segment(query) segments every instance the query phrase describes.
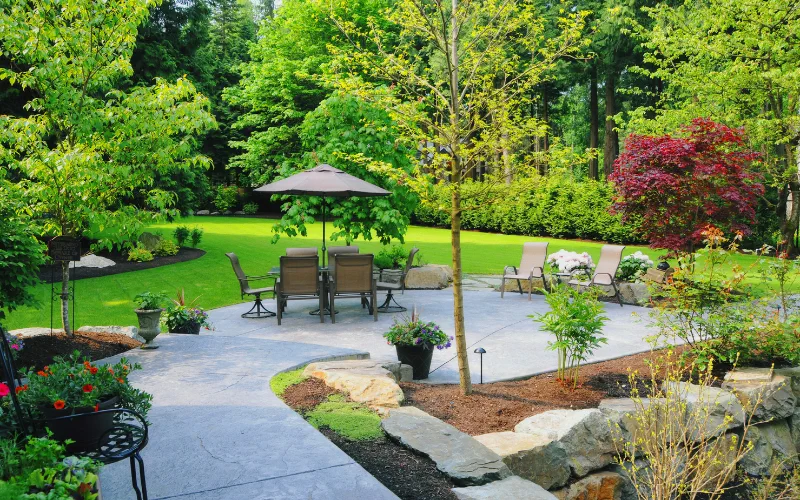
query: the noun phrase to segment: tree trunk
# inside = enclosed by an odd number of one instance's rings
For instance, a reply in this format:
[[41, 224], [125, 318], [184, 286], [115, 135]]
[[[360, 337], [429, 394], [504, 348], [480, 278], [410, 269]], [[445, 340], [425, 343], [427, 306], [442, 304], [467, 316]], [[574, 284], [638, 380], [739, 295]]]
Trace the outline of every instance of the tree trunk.
[[619, 153], [618, 134], [615, 129], [616, 125], [612, 117], [616, 114], [615, 89], [615, 76], [611, 74], [606, 78], [605, 89], [605, 115], [606, 119], [605, 126], [604, 157], [604, 171], [606, 178], [612, 173], [614, 163]]
[[[800, 226], [800, 167], [796, 162], [793, 152], [793, 147], [787, 145], [783, 150], [787, 168], [795, 170], [794, 180], [790, 181], [787, 186], [780, 191], [780, 201], [778, 206], [782, 239], [786, 242], [786, 249], [792, 257], [797, 254], [798, 248], [795, 236]], [[788, 200], [791, 195], [791, 202], [789, 205]]]
[[[591, 68], [590, 75], [590, 127], [589, 148], [595, 150], [595, 155], [598, 146], [599, 138], [599, 111], [598, 94], [597, 67], [593, 64]], [[596, 156], [590, 159], [589, 168], [589, 178], [599, 180], [598, 161]]]
[[[548, 89], [547, 85], [545, 85], [542, 92], [542, 119], [546, 126], [547, 124], [547, 129], [545, 129], [545, 134], [543, 138], [543, 149], [546, 153], [549, 149], [549, 98]], [[546, 171], [546, 165], [545, 168]]]
[[69, 262], [65, 261], [61, 262], [62, 272], [62, 281], [60, 299], [61, 297], [61, 311], [62, 325], [65, 332], [68, 337], [73, 337], [72, 326], [70, 325], [69, 310]]
[[513, 178], [511, 167], [510, 158], [510, 154], [507, 146], [508, 134], [503, 134], [504, 144], [502, 151], [502, 159], [504, 172], [505, 182], [506, 185], [511, 185]]

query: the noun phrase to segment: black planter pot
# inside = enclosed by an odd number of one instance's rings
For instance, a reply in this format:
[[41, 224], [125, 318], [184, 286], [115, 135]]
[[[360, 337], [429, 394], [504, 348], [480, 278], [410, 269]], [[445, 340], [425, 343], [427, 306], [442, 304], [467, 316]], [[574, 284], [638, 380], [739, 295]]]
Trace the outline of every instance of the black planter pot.
[[171, 333], [184, 334], [188, 334], [199, 335], [201, 327], [200, 323], [193, 322], [189, 322], [175, 328]]
[[424, 379], [428, 378], [434, 348], [431, 346], [418, 345], [420, 346], [399, 345], [395, 345], [398, 359], [402, 364], [406, 364], [412, 366], [414, 380]]
[[[113, 426], [113, 413], [103, 413], [95, 414], [94, 408], [89, 407], [71, 409], [57, 410], [53, 408], [42, 408], [46, 420], [45, 425], [53, 434], [53, 439], [61, 441], [69, 439], [75, 442], [67, 446], [68, 452], [80, 452], [96, 450], [100, 439]], [[108, 410], [118, 406], [119, 398], [116, 396], [99, 404], [99, 410]], [[89, 414], [89, 415], [72, 418], [57, 419], [61, 417], [78, 414]]]

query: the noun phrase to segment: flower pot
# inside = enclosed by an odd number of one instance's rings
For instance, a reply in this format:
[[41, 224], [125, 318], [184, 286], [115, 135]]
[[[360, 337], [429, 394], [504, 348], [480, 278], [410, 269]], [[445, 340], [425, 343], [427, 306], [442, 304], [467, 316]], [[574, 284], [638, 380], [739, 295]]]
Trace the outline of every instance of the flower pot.
[[[57, 410], [51, 407], [41, 409], [46, 419], [45, 425], [53, 434], [53, 439], [60, 441], [69, 439], [75, 442], [67, 446], [68, 452], [79, 452], [96, 450], [100, 440], [113, 424], [114, 413], [95, 413], [94, 407], [84, 407], [71, 409]], [[98, 404], [98, 410], [105, 410], [117, 407], [120, 398], [115, 396]], [[89, 415], [58, 420], [51, 420], [60, 417], [78, 414], [89, 414]]]
[[422, 345], [395, 345], [398, 359], [402, 364], [406, 364], [411, 366], [413, 370], [413, 380], [425, 379], [428, 377], [433, 354], [433, 347]]
[[191, 321], [175, 327], [171, 333], [182, 334], [189, 334], [198, 335], [202, 326], [196, 322]]
[[160, 333], [161, 329], [160, 322], [160, 317], [163, 309], [155, 309], [149, 310], [135, 309], [139, 322], [139, 327], [138, 334], [147, 342], [140, 348], [147, 349], [153, 349], [159, 347], [152, 342]]

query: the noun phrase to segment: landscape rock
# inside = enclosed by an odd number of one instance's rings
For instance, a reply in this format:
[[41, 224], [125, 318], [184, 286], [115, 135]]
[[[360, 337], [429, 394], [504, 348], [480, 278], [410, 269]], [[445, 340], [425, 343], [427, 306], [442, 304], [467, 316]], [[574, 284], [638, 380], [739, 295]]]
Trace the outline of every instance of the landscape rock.
[[753, 443], [753, 449], [744, 456], [740, 463], [743, 470], [748, 474], [756, 476], [766, 476], [770, 474], [770, 470], [774, 461], [784, 461], [786, 468], [790, 468], [792, 463], [789, 459], [796, 455], [796, 448], [788, 425], [785, 420], [776, 420], [768, 423], [750, 427], [744, 440]]
[[454, 488], [451, 490], [459, 500], [498, 500], [502, 499], [515, 500], [555, 500], [557, 497], [547, 491], [539, 485], [516, 476], [512, 476], [505, 479], [493, 482], [483, 486], [476, 486], [460, 488]]
[[244, 211], [236, 211], [232, 213], [235, 215], [246, 215]]
[[[9, 331], [9, 334], [22, 337], [32, 337], [44, 335], [51, 335], [51, 329], [47, 327], [29, 327]], [[61, 329], [53, 329], [52, 333], [57, 334], [63, 334], [65, 330]]]
[[800, 407], [796, 407], [794, 415], [788, 419], [787, 422], [789, 426], [792, 438], [797, 452], [800, 453]]
[[148, 232], [142, 232], [137, 241], [143, 245], [148, 251], [153, 252], [156, 248], [162, 239], [163, 238], [159, 235]]
[[[389, 436], [403, 445], [431, 458], [436, 464], [438, 469], [449, 477], [459, 486], [470, 486], [479, 485], [505, 478], [511, 475], [509, 468], [503, 463], [501, 457], [470, 436], [450, 425], [414, 407], [401, 407], [390, 411], [389, 416], [382, 421], [382, 427]], [[502, 496], [494, 498], [515, 498]]]
[[196, 212], [195, 215], [202, 216], [211, 214], [209, 210], [200, 210]]
[[392, 372], [383, 367], [380, 361], [368, 360], [351, 360], [318, 362], [309, 364], [303, 372], [304, 376], [317, 378], [322, 380], [330, 387], [348, 394], [353, 401], [361, 402], [370, 406], [396, 408], [404, 399], [404, 395]]
[[215, 215], [220, 215], [220, 212], [218, 211], [213, 211], [215, 212], [211, 212], [210, 215], [214, 216]]
[[590, 472], [604, 467], [613, 462], [615, 451], [612, 431], [607, 416], [597, 409], [568, 410], [563, 409], [549, 411], [527, 418], [515, 426], [515, 432], [532, 434], [542, 436], [559, 442], [565, 450], [572, 472], [578, 477], [585, 476]]
[[[727, 390], [714, 387], [697, 385], [686, 382], [665, 382], [665, 390], [676, 394], [687, 403], [687, 411], [698, 416], [692, 420], [706, 422], [706, 428], [698, 432], [703, 432], [705, 436], [718, 436], [728, 430], [742, 426], [746, 418], [744, 409], [735, 395]], [[706, 411], [709, 418], [704, 417]]]
[[92, 254], [82, 255], [79, 262], [74, 262], [73, 265], [76, 268], [80, 267], [91, 268], [103, 268], [110, 267], [116, 265], [114, 261], [110, 259]]
[[222, 212], [222, 215], [231, 215], [234, 213], [230, 210], [226, 210]]
[[[795, 408], [796, 398], [792, 388], [792, 379], [788, 377], [774, 373], [768, 368], [742, 368], [726, 373], [722, 388], [732, 392], [737, 396], [744, 407], [748, 409], [748, 413], [752, 412], [757, 421], [767, 421], [775, 419], [783, 419], [791, 416]], [[751, 410], [755, 405], [755, 411]]]
[[796, 399], [796, 406], [800, 406], [800, 367], [792, 367], [788, 368], [783, 368], [775, 369], [775, 374], [783, 376], [789, 378], [791, 381], [791, 387]]
[[[627, 500], [622, 494], [628, 491], [627, 484], [628, 480], [621, 475], [615, 472], [604, 471], [592, 474], [584, 478], [577, 481], [566, 488], [553, 492], [554, 496], [560, 500]], [[626, 498], [636, 498], [629, 496]]]
[[413, 367], [410, 365], [402, 364], [399, 362], [383, 362], [380, 366], [392, 373], [392, 374], [397, 382], [413, 382]]
[[411, 268], [406, 275], [406, 289], [442, 289], [448, 287], [452, 276], [441, 266], [431, 265], [426, 266]]
[[94, 332], [116, 334], [121, 334], [143, 343], [146, 342], [144, 338], [138, 335], [138, 328], [134, 326], [83, 326], [78, 328], [77, 332]]
[[566, 484], [570, 476], [570, 470], [565, 450], [558, 442], [541, 435], [505, 431], [474, 436], [475, 439], [500, 456], [512, 473], [529, 480], [547, 489], [557, 488]]

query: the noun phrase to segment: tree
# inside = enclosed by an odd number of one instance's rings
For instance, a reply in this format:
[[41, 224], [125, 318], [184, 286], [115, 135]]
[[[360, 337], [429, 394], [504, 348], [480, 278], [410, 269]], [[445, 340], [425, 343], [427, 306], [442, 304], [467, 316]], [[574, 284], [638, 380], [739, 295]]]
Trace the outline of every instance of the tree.
[[648, 52], [644, 60], [651, 69], [639, 68], [648, 75], [664, 81], [665, 89], [658, 107], [641, 107], [627, 128], [644, 133], [662, 133], [694, 117], [703, 116], [732, 125], [744, 127], [750, 139], [761, 152], [766, 180], [779, 191], [780, 199], [775, 209], [781, 220], [782, 239], [790, 243], [792, 253], [797, 251], [794, 237], [800, 222], [800, 179], [796, 152], [800, 142], [800, 84], [798, 31], [800, 27], [800, 0], [710, 0], [699, 2], [686, 0], [675, 6], [663, 3], [647, 11], [653, 22], [649, 29], [639, 25], [636, 30]]
[[[524, 113], [530, 106], [534, 88], [543, 82], [557, 60], [575, 53], [584, 45], [581, 33], [586, 12], [564, 13], [560, 22], [561, 32], [552, 38], [545, 36], [545, 22], [530, 3], [507, 0], [487, 0], [482, 2], [427, 0], [405, 0], [396, 3], [384, 16], [399, 32], [390, 33], [373, 21], [365, 30], [332, 12], [332, 18], [351, 44], [337, 54], [343, 69], [334, 75], [339, 85], [375, 102], [389, 112], [408, 143], [418, 145], [425, 163], [424, 169], [418, 165], [410, 175], [384, 163], [374, 162], [370, 168], [392, 175], [425, 196], [434, 182], [444, 182], [450, 192], [451, 231], [455, 336], [461, 388], [466, 395], [472, 391], [466, 348], [462, 284], [461, 247], [461, 213], [475, 205], [475, 199], [490, 200], [513, 195], [505, 185], [508, 174], [527, 177], [535, 170], [526, 152], [525, 141], [531, 136], [544, 137], [541, 121]], [[462, 185], [482, 162], [493, 163], [494, 167], [484, 179], [483, 188], [474, 191], [475, 198], [463, 197]], [[369, 84], [355, 75], [370, 75], [391, 83], [390, 87]]]
[[[32, 1], [3, 0], [0, 12], [0, 44], [12, 61], [11, 68], [0, 70], [0, 79], [28, 90], [35, 95], [26, 105], [30, 114], [23, 116], [0, 115], [0, 166], [14, 178], [33, 214], [38, 216], [45, 236], [64, 235], [81, 236], [94, 227], [113, 235], [125, 234], [124, 228], [153, 214], [124, 203], [126, 198], [144, 190], [149, 209], [157, 211], [167, 209], [174, 197], [162, 190], [147, 190], [155, 173], [207, 166], [207, 159], [196, 154], [196, 135], [214, 127], [214, 121], [208, 110], [208, 101], [184, 78], [172, 84], [158, 78], [151, 87], [138, 86], [124, 91], [118, 88], [131, 74], [130, 58], [138, 27], [155, 1], [125, 0], [110, 3], [99, 0], [64, 0], [44, 4]], [[71, 335], [68, 312], [68, 263], [62, 263], [62, 320], [65, 331]]]
[[626, 142], [625, 152], [617, 159], [611, 179], [616, 185], [618, 197], [613, 209], [622, 214], [624, 221], [637, 216], [639, 232], [650, 242], [650, 247], [690, 252], [704, 240], [704, 234], [710, 225], [728, 233], [737, 232], [748, 234], [755, 223], [755, 209], [758, 197], [764, 193], [764, 186], [757, 181], [758, 176], [750, 170], [750, 164], [759, 156], [745, 148], [746, 140], [742, 132], [706, 119], [696, 119], [682, 130], [686, 137], [630, 135]]

